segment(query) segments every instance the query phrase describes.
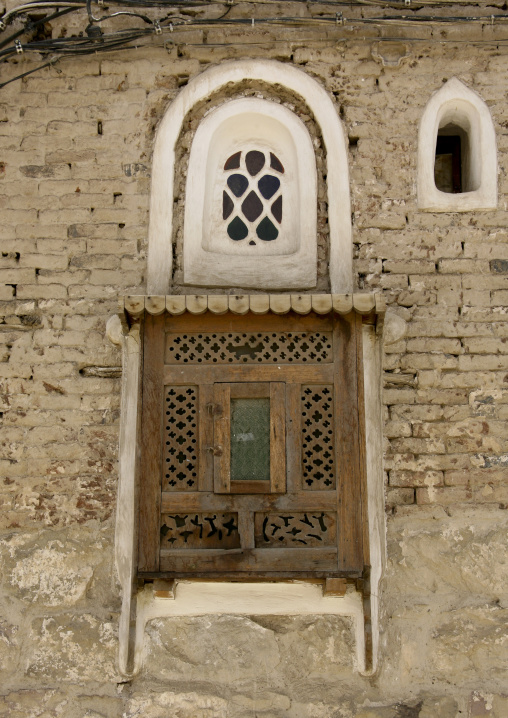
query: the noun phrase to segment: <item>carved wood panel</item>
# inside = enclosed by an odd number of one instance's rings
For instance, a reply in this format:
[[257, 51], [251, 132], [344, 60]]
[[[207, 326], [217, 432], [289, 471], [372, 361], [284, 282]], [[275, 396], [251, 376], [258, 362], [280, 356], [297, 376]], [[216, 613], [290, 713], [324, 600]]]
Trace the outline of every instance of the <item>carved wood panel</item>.
[[166, 364], [204, 364], [263, 363], [272, 362], [280, 364], [317, 363], [329, 363], [333, 361], [332, 332], [259, 332], [251, 333], [229, 332], [219, 332], [215, 333], [196, 333], [168, 334], [166, 344]]
[[277, 548], [284, 547], [309, 548], [334, 545], [336, 541], [336, 518], [335, 514], [316, 511], [306, 512], [281, 512], [255, 513], [255, 546], [261, 548]]
[[238, 513], [221, 513], [212, 511], [188, 514], [182, 512], [171, 514], [162, 514], [161, 518], [160, 541], [161, 549], [230, 549], [240, 547], [240, 538], [238, 530]]

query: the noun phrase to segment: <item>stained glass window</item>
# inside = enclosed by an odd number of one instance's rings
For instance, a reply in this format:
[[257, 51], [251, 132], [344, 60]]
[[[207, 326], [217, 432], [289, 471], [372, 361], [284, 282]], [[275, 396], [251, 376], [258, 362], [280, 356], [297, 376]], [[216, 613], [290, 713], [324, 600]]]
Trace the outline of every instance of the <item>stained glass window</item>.
[[222, 201], [222, 220], [228, 220], [225, 230], [230, 239], [236, 242], [247, 240], [248, 246], [256, 246], [259, 242], [271, 242], [277, 239], [280, 233], [277, 225], [282, 225], [283, 217], [283, 177], [285, 173], [284, 166], [274, 153], [253, 149], [246, 151], [239, 151], [232, 155], [225, 161], [224, 168], [226, 178]]

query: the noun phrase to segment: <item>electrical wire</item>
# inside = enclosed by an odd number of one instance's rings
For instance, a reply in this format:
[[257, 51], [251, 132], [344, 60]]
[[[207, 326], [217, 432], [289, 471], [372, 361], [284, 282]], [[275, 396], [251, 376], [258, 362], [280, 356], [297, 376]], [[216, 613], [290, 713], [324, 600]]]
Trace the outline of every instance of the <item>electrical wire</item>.
[[[180, 32], [195, 28], [209, 28], [254, 25], [308, 29], [314, 27], [349, 26], [397, 26], [402, 28], [412, 26], [430, 26], [471, 23], [504, 25], [508, 20], [508, 14], [471, 15], [465, 16], [420, 15], [413, 12], [425, 5], [439, 7], [458, 3], [453, 0], [303, 0], [290, 0], [303, 3], [311, 9], [320, 5], [327, 6], [358, 8], [368, 6], [388, 10], [398, 9], [404, 4], [404, 14], [385, 14], [375, 17], [352, 16], [346, 19], [340, 11], [330, 15], [311, 15], [307, 17], [271, 16], [232, 18], [230, 14], [235, 0], [111, 0], [104, 6], [104, 0], [95, 3], [107, 12], [98, 17], [92, 11], [92, 0], [54, 0], [33, 0], [10, 10], [0, 20], [0, 29], [5, 30], [7, 24], [19, 17], [27, 16], [23, 27], [0, 41], [0, 61], [8, 61], [11, 57], [28, 52], [53, 56], [50, 60], [0, 84], [0, 88], [41, 69], [55, 64], [60, 57], [80, 56], [98, 53], [132, 49], [148, 40], [154, 43], [153, 35], [163, 35], [162, 42], [192, 46], [200, 45], [179, 38]], [[89, 25], [77, 36], [55, 38], [19, 40], [20, 36], [29, 34], [38, 27], [69, 13], [82, 13], [85, 8]], [[104, 33], [100, 26], [104, 21], [113, 21], [121, 15], [138, 19], [148, 26]], [[224, 7], [226, 11], [214, 18], [185, 16], [185, 9]], [[289, 41], [276, 39], [236, 43], [206, 43], [211, 47], [229, 47], [239, 45], [266, 45]], [[162, 18], [156, 19], [133, 9], [151, 9], [164, 8], [171, 11]], [[280, 0], [249, 0], [242, 3], [242, 9], [247, 5], [284, 5]], [[486, 3], [463, 0], [459, 6], [487, 7]], [[30, 13], [41, 9], [54, 11], [42, 17], [30, 18]], [[404, 42], [435, 42], [427, 38], [398, 38]], [[130, 9], [108, 12], [110, 6], [120, 6]], [[492, 40], [489, 44], [504, 44], [507, 40]], [[175, 31], [177, 35], [168, 40], [167, 35]], [[309, 41], [322, 43], [323, 39], [314, 38]], [[387, 37], [377, 37], [378, 41], [386, 41]], [[340, 36], [333, 41], [345, 39]], [[303, 39], [291, 40], [298, 43]], [[439, 38], [441, 44], [446, 38]]]

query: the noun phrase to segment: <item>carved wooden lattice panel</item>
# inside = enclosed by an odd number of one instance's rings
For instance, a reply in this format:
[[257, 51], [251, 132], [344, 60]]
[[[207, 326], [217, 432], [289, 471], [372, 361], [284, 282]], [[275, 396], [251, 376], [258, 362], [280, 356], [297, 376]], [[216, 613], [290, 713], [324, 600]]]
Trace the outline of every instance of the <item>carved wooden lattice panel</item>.
[[281, 364], [316, 363], [332, 363], [332, 332], [311, 332], [231, 333], [219, 332], [213, 333], [168, 334], [166, 346], [166, 363], [171, 364], [209, 364], [262, 363], [273, 362]]
[[163, 491], [196, 491], [198, 486], [198, 387], [190, 386], [166, 386], [164, 401], [164, 438]]
[[336, 515], [319, 511], [309, 511], [307, 512], [287, 512], [255, 513], [255, 545], [259, 548], [271, 548], [290, 547], [303, 548], [307, 547], [334, 546], [336, 541]]
[[167, 514], [162, 514], [160, 533], [161, 549], [228, 549], [240, 547], [240, 538], [238, 530], [238, 513], [201, 512], [188, 514], [183, 513]]
[[318, 385], [302, 386], [301, 403], [302, 429], [302, 463], [304, 488], [311, 490], [333, 490], [336, 484], [334, 444], [333, 388], [331, 385]]

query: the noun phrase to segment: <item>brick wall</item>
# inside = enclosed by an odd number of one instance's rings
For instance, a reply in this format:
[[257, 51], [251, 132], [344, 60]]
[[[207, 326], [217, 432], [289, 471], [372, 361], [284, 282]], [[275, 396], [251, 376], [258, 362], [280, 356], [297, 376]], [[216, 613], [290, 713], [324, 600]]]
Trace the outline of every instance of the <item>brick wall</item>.
[[[372, 58], [373, 42], [355, 38], [309, 44], [296, 34], [270, 45], [275, 35], [257, 30], [264, 45], [213, 47], [224, 36], [217, 30], [195, 36], [196, 46], [142, 47], [132, 53], [67, 60], [0, 89], [0, 229], [1, 447], [0, 535], [2, 582], [0, 601], [0, 715], [19, 716], [243, 716], [339, 716], [360, 718], [506, 716], [506, 555], [508, 372], [508, 240], [506, 207], [508, 130], [506, 58], [502, 47], [457, 44], [408, 43], [410, 55], [399, 67], [386, 67]], [[112, 570], [113, 518], [116, 499], [119, 379], [88, 367], [119, 367], [120, 353], [104, 337], [105, 322], [116, 309], [116, 296], [144, 292], [151, 157], [155, 128], [181, 85], [212, 63], [247, 54], [292, 62], [316, 78], [333, 97], [349, 138], [356, 287], [382, 291], [390, 307], [408, 322], [408, 336], [385, 350], [384, 426], [389, 568], [383, 584], [381, 669], [374, 681], [360, 677], [352, 666], [351, 628], [346, 619], [173, 619], [148, 630], [147, 669], [129, 685], [118, 675], [115, 662], [119, 594]], [[487, 101], [495, 124], [498, 144], [500, 203], [497, 211], [450, 214], [420, 213], [416, 207], [417, 125], [430, 94], [455, 75]], [[448, 28], [448, 38], [468, 39], [469, 28]]]

